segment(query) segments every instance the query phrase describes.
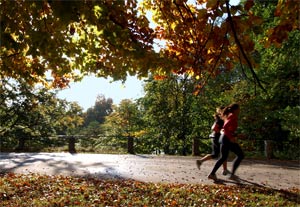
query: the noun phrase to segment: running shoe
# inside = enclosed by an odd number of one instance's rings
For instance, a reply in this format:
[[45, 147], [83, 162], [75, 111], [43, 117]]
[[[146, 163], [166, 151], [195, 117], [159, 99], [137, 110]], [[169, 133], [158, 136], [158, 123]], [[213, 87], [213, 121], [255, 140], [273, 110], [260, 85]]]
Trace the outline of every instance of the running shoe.
[[202, 166], [202, 161], [200, 160], [196, 160], [196, 164], [198, 169], [200, 170], [201, 164]]
[[217, 176], [214, 174], [209, 174], [208, 177], [208, 179], [217, 180]]
[[225, 176], [231, 173], [230, 171], [226, 169], [225, 171], [224, 169], [222, 174]]

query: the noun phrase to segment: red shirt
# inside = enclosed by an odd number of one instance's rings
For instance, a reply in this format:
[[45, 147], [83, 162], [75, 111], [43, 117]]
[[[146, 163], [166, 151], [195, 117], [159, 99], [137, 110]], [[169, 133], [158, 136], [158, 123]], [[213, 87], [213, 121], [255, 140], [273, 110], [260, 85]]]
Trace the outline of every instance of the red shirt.
[[223, 126], [223, 131], [226, 136], [230, 141], [234, 142], [235, 140], [234, 134], [238, 126], [238, 117], [236, 115], [232, 114], [230, 114], [226, 119]]

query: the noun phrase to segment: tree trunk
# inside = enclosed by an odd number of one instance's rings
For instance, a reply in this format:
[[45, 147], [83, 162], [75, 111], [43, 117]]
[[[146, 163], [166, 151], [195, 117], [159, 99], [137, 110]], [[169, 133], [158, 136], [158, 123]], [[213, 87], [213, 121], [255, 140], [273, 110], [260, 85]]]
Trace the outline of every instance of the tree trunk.
[[69, 153], [74, 154], [72, 153], [76, 153], [75, 144], [75, 137], [71, 136], [72, 137], [68, 137], [69, 144], [68, 149], [69, 149]]
[[199, 156], [200, 154], [199, 147], [200, 143], [198, 138], [193, 138], [193, 142], [192, 151], [193, 156]]
[[128, 136], [128, 145], [127, 146], [129, 155], [130, 154], [134, 154], [134, 142], [133, 138], [134, 137]]
[[18, 145], [15, 150], [17, 152], [24, 151], [25, 145], [25, 141], [26, 139], [22, 137], [18, 139]]
[[265, 155], [267, 159], [270, 159], [274, 157], [273, 152], [273, 144], [274, 144], [272, 140], [266, 140], [264, 141], [265, 149]]

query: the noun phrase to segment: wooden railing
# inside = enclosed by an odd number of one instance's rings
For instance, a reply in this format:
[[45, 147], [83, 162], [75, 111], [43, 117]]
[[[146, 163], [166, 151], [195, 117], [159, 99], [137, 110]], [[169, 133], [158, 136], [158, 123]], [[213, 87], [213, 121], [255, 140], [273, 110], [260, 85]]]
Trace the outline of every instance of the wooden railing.
[[[56, 137], [60, 138], [63, 138], [68, 140], [68, 149], [69, 153], [76, 153], [75, 142], [76, 144], [76, 139], [84, 138], [88, 138], [88, 136], [86, 135], [59, 135]], [[128, 136], [127, 139], [127, 152], [131, 154], [134, 154], [134, 140], [132, 136]]]

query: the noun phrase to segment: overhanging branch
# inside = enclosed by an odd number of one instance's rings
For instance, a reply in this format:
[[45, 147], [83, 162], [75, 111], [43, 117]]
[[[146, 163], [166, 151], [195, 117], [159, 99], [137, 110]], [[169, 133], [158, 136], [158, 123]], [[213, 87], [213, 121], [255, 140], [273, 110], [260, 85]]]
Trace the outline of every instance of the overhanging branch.
[[230, 10], [229, 1], [230, 0], [226, 0], [226, 6], [228, 17], [228, 18], [232, 31], [235, 41], [238, 46], [240, 50], [242, 55], [246, 61], [250, 69], [250, 71], [254, 79], [262, 90], [266, 92], [265, 88], [262, 85], [257, 75], [256, 74], [250, 61], [246, 54], [244, 49], [241, 43], [238, 38], [233, 22]]

